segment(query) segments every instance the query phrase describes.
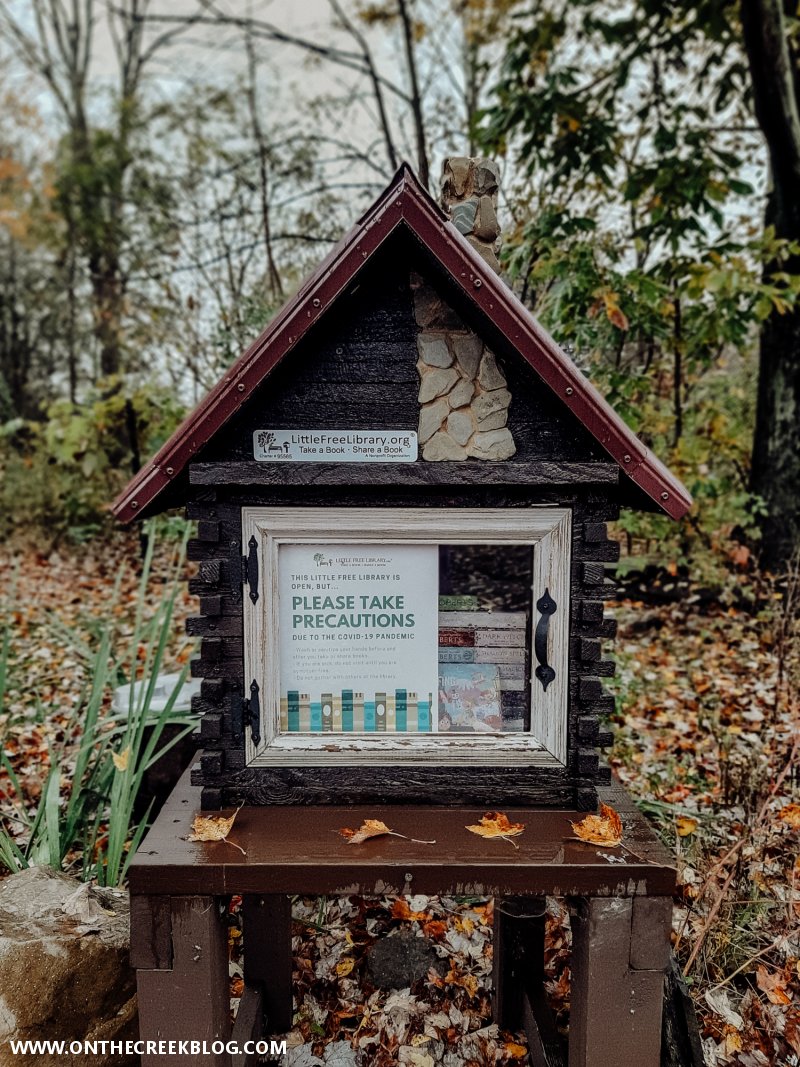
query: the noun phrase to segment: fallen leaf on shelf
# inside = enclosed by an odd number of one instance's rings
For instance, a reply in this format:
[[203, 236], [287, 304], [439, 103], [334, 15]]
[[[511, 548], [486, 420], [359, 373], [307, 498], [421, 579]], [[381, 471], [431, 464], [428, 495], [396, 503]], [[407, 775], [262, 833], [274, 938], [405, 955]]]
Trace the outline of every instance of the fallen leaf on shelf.
[[416, 839], [392, 830], [382, 821], [374, 819], [365, 819], [357, 830], [346, 828], [339, 829], [338, 833], [347, 839], [348, 844], [359, 844], [371, 838], [388, 835], [397, 837], [417, 843], [428, 844], [434, 844], [436, 841]]
[[601, 802], [599, 815], [590, 814], [578, 823], [571, 823], [575, 836], [582, 841], [593, 844], [613, 847], [621, 844], [623, 833], [621, 818], [614, 808]]
[[508, 841], [513, 847], [519, 848], [512, 838], [521, 834], [525, 830], [525, 825], [521, 823], [511, 823], [505, 813], [499, 812], [487, 812], [481, 819], [479, 823], [465, 826], [467, 830], [479, 836], [486, 838], [501, 838]]
[[197, 842], [211, 842], [220, 841], [232, 845], [245, 855], [245, 850], [239, 845], [227, 839], [240, 808], [237, 808], [233, 815], [229, 817], [217, 816], [207, 816], [195, 815], [192, 825], [192, 831], [186, 840]]

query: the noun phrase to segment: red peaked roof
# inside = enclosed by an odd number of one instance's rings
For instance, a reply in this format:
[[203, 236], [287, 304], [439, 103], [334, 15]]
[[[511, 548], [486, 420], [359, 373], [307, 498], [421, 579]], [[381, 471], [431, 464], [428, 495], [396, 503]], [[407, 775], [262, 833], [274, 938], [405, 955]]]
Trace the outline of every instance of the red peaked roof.
[[693, 503], [685, 487], [640, 441], [496, 273], [481, 258], [445, 216], [405, 163], [378, 199], [335, 246], [260, 335], [111, 505], [111, 512], [123, 523], [178, 503], [169, 491], [199, 451], [234, 414], [351, 282], [356, 274], [397, 229], [405, 226], [447, 270], [454, 283], [473, 304], [500, 329], [509, 342], [568, 407], [633, 482], [668, 515], [679, 520]]

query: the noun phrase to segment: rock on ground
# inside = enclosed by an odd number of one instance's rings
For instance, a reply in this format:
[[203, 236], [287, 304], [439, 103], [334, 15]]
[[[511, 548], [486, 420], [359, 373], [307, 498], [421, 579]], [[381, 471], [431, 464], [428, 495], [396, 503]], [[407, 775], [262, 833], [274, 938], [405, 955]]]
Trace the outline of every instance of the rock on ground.
[[[136, 1038], [137, 1028], [134, 973], [129, 964], [129, 915], [127, 893], [91, 888], [46, 867], [33, 867], [0, 881], [0, 1067], [48, 1067], [66, 1062], [63, 1057], [11, 1056], [9, 1039], [116, 1041]], [[68, 1056], [71, 1067], [122, 1067], [137, 1062], [129, 1057]]]

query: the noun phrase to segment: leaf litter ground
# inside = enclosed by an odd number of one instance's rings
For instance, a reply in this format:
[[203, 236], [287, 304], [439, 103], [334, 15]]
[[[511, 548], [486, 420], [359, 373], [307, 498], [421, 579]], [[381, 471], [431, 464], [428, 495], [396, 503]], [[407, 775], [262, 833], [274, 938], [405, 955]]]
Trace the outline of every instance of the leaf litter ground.
[[[619, 704], [611, 762], [675, 853], [681, 881], [674, 922], [674, 942], [681, 965], [687, 966], [709, 1066], [800, 1065], [800, 999], [799, 960], [800, 885], [796, 667], [775, 614], [768, 610], [701, 605], [690, 600], [655, 608], [628, 601], [619, 605]], [[290, 1036], [289, 1065], [356, 1064], [468, 1067], [491, 1063], [526, 1063], [523, 1037], [498, 1031], [491, 1023], [490, 997], [492, 901], [413, 897], [296, 900], [294, 930], [296, 1021]], [[79, 746], [79, 736], [63, 738], [68, 713], [86, 681], [86, 653], [109, 609], [115, 613], [121, 638], [131, 633], [138, 574], [135, 541], [120, 539], [110, 544], [45, 556], [29, 551], [1, 558], [6, 580], [5, 608], [13, 622], [6, 697], [0, 717], [3, 744], [32, 809], [38, 799], [52, 741]], [[403, 932], [429, 939], [441, 963], [406, 990], [383, 991], [370, 986], [367, 952], [378, 938]], [[549, 998], [565, 1026], [569, 1008], [569, 923], [563, 906], [551, 900], [547, 921], [546, 975]], [[192, 651], [182, 629], [183, 618], [197, 609], [187, 593], [181, 599], [167, 667], [178, 668]], [[241, 994], [241, 942], [235, 902], [231, 912], [232, 995]], [[170, 566], [166, 548], [155, 565], [154, 582], [164, 581]], [[108, 608], [120, 568], [124, 569], [118, 599]], [[0, 776], [0, 806], [9, 781]]]

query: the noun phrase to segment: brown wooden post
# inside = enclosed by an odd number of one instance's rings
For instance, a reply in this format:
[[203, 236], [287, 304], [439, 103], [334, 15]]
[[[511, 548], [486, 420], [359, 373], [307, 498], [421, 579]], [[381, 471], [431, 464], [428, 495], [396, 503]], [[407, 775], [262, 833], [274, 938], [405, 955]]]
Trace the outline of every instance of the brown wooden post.
[[662, 1002], [665, 970], [668, 964], [672, 901], [668, 898], [660, 897], [579, 899], [575, 907], [572, 920], [573, 947], [571, 1014], [568, 1067], [659, 1067], [660, 1059]]
[[515, 1030], [523, 1024], [523, 991], [529, 983], [541, 984], [543, 980], [544, 954], [545, 898], [504, 897], [495, 899], [493, 922], [493, 1019], [503, 1028]]
[[[168, 898], [139, 896], [132, 910], [131, 959], [136, 968], [141, 1040], [147, 1042], [192, 1041], [207, 1042], [210, 1049], [212, 1042], [228, 1042], [230, 1035], [229, 991], [227, 959], [227, 930], [219, 913], [217, 898], [210, 896], [175, 896]], [[191, 1067], [201, 1059], [212, 1067], [230, 1067], [231, 1060], [228, 1051], [201, 1057], [197, 1054], [177, 1055], [147, 1051], [145, 1046], [141, 1067]], [[165, 900], [168, 904], [168, 928]]]
[[245, 896], [243, 900], [244, 946], [244, 978], [246, 986], [260, 986], [262, 990], [267, 1033], [281, 1034], [291, 1030], [293, 1013], [291, 936], [291, 900], [285, 895], [265, 894], [256, 896]]

